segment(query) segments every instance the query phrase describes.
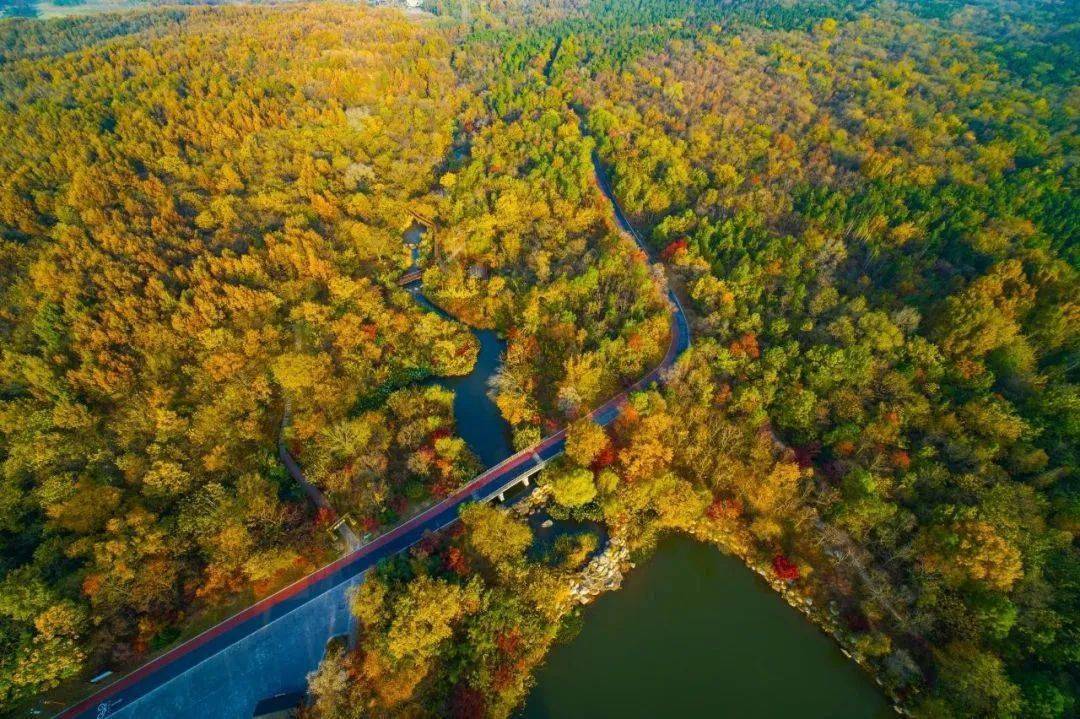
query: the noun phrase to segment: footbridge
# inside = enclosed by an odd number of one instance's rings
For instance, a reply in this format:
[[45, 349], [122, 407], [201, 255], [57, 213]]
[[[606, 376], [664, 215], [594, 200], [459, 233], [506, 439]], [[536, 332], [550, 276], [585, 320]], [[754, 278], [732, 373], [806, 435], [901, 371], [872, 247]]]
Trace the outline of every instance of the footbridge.
[[[350, 632], [356, 626], [349, 610], [349, 593], [378, 562], [412, 546], [429, 533], [438, 531], [458, 521], [460, 508], [467, 503], [505, 498], [508, 491], [520, 483], [528, 486], [533, 476], [565, 450], [565, 430], [560, 430], [491, 467], [445, 499], [349, 553], [160, 656], [57, 715], [59, 719], [160, 719], [201, 716], [210, 719], [248, 719], [256, 703], [265, 697], [305, 690], [307, 674], [318, 666], [329, 638]], [[588, 415], [605, 427], [619, 417], [630, 395], [661, 381], [691, 342], [688, 322], [676, 295], [668, 289], [671, 312], [671, 340], [664, 359], [646, 375]], [[611, 200], [617, 225], [631, 235], [645, 253], [650, 251], [616, 203], [598, 159], [594, 155], [599, 189]]]

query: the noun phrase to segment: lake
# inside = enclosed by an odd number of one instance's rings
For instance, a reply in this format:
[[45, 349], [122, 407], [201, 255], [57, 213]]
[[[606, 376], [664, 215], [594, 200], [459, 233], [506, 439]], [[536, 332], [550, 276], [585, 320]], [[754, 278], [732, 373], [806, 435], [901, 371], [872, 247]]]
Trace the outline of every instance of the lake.
[[664, 539], [653, 556], [629, 574], [621, 590], [604, 595], [584, 610], [584, 629], [570, 644], [556, 646], [537, 675], [537, 684], [519, 717], [530, 719], [579, 717], [633, 719], [659, 719], [688, 717], [869, 719], [896, 716], [875, 684], [859, 667], [842, 655], [836, 644], [779, 597], [770, 587], [736, 558], [683, 536]]

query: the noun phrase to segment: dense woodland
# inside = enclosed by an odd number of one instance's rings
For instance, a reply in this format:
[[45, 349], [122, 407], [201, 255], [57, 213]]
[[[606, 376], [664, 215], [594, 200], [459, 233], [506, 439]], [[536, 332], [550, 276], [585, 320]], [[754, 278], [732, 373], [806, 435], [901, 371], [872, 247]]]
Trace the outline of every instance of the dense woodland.
[[[450, 143], [455, 93], [446, 40], [407, 23], [395, 14], [309, 8], [271, 13], [249, 10], [171, 12], [111, 19], [13, 27], [0, 74], [0, 264], [0, 456], [0, 698], [9, 703], [86, 668], [122, 662], [168, 642], [193, 609], [218, 604], [237, 591], [259, 591], [315, 567], [328, 540], [299, 490], [279, 466], [275, 449], [288, 408], [285, 438], [337, 497], [389, 510], [417, 481], [442, 482], [470, 474], [475, 460], [454, 441], [447, 397], [434, 392], [395, 395], [375, 410], [381, 432], [395, 434], [379, 448], [355, 435], [369, 399], [425, 374], [468, 372], [477, 347], [467, 329], [423, 309], [393, 282], [407, 261], [401, 242], [404, 202], [429, 190]], [[403, 464], [426, 441], [448, 465], [383, 477], [378, 489], [361, 467], [344, 477], [335, 462], [360, 441], [373, 474]]]
[[[413, 502], [449, 493], [479, 467], [454, 430], [450, 394], [416, 379], [468, 372], [477, 348], [464, 324], [499, 329], [509, 344], [493, 393], [520, 447], [569, 424], [567, 456], [541, 476], [553, 516], [596, 520], [642, 559], [663, 532], [682, 531], [736, 553], [820, 607], [838, 608], [838, 638], [917, 717], [1065, 717], [1080, 711], [1080, 482], [1078, 113], [1080, 18], [1067, 2], [950, 1], [686, 4], [680, 0], [501, 3], [437, 0], [432, 18], [410, 20], [395, 11], [324, 7], [171, 10], [85, 20], [0, 22], [0, 577], [0, 702], [13, 703], [86, 670], [140, 656], [166, 643], [204, 609], [302, 573], [328, 544], [321, 522], [274, 458], [281, 438], [336, 505], [371, 529], [393, 521]], [[469, 507], [458, 526], [378, 568], [354, 601], [361, 632], [357, 650], [330, 656], [312, 680], [311, 717], [508, 716], [526, 697], [533, 668], [580, 621], [569, 590], [598, 541], [586, 533], [540, 549], [525, 522], [494, 508]], [[580, 416], [656, 364], [668, 343], [665, 271], [690, 310], [696, 342], [664, 386], [634, 395], [622, 417], [606, 431]], [[458, 321], [426, 311], [394, 283], [409, 261], [401, 240], [414, 212], [434, 224], [424, 256], [424, 292]], [[594, 151], [623, 206], [654, 245], [663, 270], [616, 230], [595, 178]]]
[[592, 155], [594, 141], [583, 135], [565, 92], [549, 86], [543, 74], [544, 56], [533, 57], [531, 65], [523, 68], [513, 58], [503, 59], [500, 43], [458, 52], [457, 67], [468, 87], [484, 88], [484, 104], [470, 107], [462, 117], [460, 145], [469, 155], [453, 163], [439, 181], [445, 191], [438, 208], [439, 222], [447, 226], [437, 240], [444, 258], [424, 274], [425, 291], [432, 299], [475, 326], [494, 326], [507, 333], [508, 349], [495, 389], [499, 409], [513, 428], [518, 447], [528, 446], [552, 431], [552, 421], [574, 418], [638, 379], [664, 356], [669, 338], [669, 314], [661, 283], [631, 239], [615, 232], [609, 205], [596, 186]]
[[[486, 17], [458, 62], [483, 85], [497, 123], [549, 105], [553, 96], [578, 113], [613, 176], [617, 196], [651, 237], [691, 304], [698, 343], [665, 391], [642, 394], [610, 433], [580, 423], [567, 462], [546, 477], [554, 501], [575, 517], [599, 518], [645, 553], [660, 531], [683, 530], [737, 552], [807, 595], [839, 607], [844, 641], [918, 716], [1064, 716], [1076, 711], [1078, 634], [1076, 358], [1080, 312], [1077, 302], [1076, 19], [1059, 6], [927, 5], [695, 8], [696, 17], [676, 4], [617, 4], [570, 8], [531, 4]], [[379, 714], [503, 715], [525, 695], [520, 680], [555, 633], [537, 627], [521, 647], [518, 614], [491, 639], [480, 639], [515, 600], [504, 594], [510, 571], [475, 552], [491, 529], [467, 521], [461, 534], [386, 572], [374, 598], [361, 598], [356, 608], [369, 638], [358, 655], [331, 661], [314, 685], [318, 716], [353, 716], [360, 704]], [[443, 651], [405, 658], [392, 640], [421, 608], [416, 590], [432, 581], [458, 583], [462, 556], [482, 582], [447, 622]], [[519, 570], [519, 592], [531, 583], [537, 559], [518, 553], [504, 560]], [[534, 99], [515, 85], [523, 74], [548, 87]], [[555, 596], [549, 606], [525, 605], [532, 619], [560, 606]], [[379, 690], [409, 684], [408, 699]], [[574, 612], [562, 605], [562, 625], [573, 625]]]
[[745, 514], [757, 552], [775, 552], [813, 569], [833, 570], [819, 553], [871, 569], [853, 588], [848, 624], [866, 635], [862, 654], [878, 658], [889, 682], [912, 682], [914, 658], [932, 689], [913, 704], [926, 716], [1058, 716], [1074, 709], [1080, 642], [1077, 530], [1077, 352], [1080, 347], [1078, 260], [1076, 19], [1061, 25], [1052, 5], [1010, 23], [980, 7], [961, 8], [937, 24], [890, 5], [838, 21], [829, 18], [795, 31], [752, 28], [731, 33], [715, 27], [616, 69], [598, 71], [582, 97], [619, 195], [671, 260], [694, 302], [703, 341], [687, 375], [715, 390], [711, 411], [772, 431], [807, 475], [772, 516], [755, 506], [756, 499], [718, 469], [707, 473], [691, 428], [675, 458], [719, 504]]

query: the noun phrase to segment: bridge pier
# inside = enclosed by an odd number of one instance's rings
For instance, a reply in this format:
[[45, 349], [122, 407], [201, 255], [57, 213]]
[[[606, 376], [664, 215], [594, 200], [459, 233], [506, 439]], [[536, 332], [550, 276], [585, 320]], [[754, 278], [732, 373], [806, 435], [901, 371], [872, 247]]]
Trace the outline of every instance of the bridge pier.
[[[505, 502], [507, 492], [520, 484], [526, 487], [530, 487], [530, 481], [531, 473], [520, 477], [508, 485], [504, 487], [493, 496], [501, 503]], [[534, 472], [539, 470], [533, 470]]]

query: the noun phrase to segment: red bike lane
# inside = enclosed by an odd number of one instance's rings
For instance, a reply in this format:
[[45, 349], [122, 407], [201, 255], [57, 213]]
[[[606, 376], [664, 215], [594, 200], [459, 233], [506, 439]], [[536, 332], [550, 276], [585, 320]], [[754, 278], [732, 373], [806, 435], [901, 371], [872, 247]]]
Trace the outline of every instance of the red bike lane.
[[[82, 701], [56, 715], [57, 719], [105, 719], [216, 653], [250, 635], [300, 606], [368, 570], [378, 562], [412, 545], [426, 533], [440, 530], [456, 521], [460, 507], [467, 502], [486, 499], [517, 476], [535, 468], [538, 461], [545, 462], [561, 453], [565, 442], [565, 429], [561, 429], [534, 445], [518, 452], [487, 470], [443, 500], [354, 551], [302, 578], [145, 664]], [[669, 288], [667, 294], [671, 307], [671, 342], [660, 364], [628, 388], [588, 414], [601, 425], [607, 425], [620, 415], [630, 393], [641, 390], [663, 379], [663, 373], [674, 365], [680, 355], [690, 347], [690, 329], [679, 300]], [[647, 247], [625, 218], [602, 181], [600, 187], [613, 203], [620, 226], [628, 230], [641, 249], [650, 255]]]

